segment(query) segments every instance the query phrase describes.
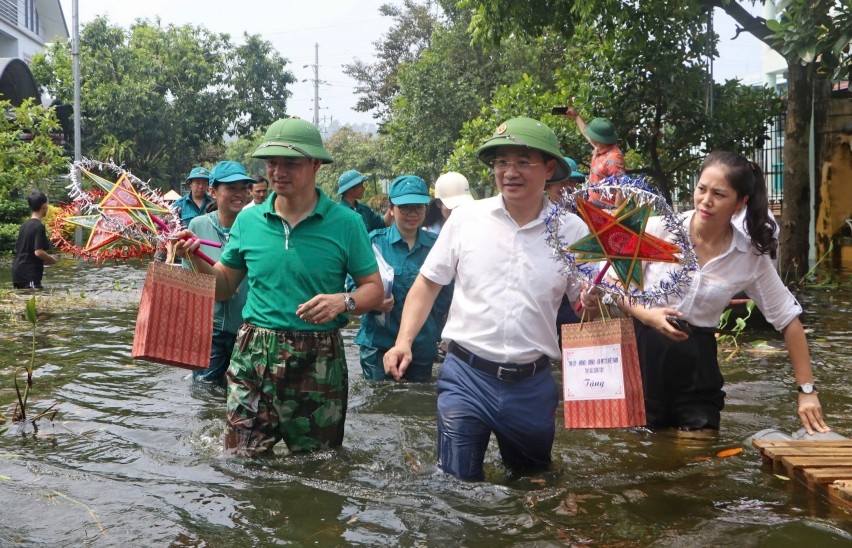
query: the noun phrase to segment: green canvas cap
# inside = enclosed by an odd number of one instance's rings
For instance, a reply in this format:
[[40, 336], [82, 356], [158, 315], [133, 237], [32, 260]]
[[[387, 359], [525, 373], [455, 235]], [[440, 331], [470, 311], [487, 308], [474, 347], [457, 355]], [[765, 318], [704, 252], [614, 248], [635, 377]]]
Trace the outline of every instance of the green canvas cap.
[[362, 183], [369, 178], [356, 170], [348, 170], [340, 175], [337, 182], [338, 187], [337, 194], [341, 195], [350, 189]]
[[287, 118], [278, 120], [269, 127], [262, 142], [251, 157], [263, 159], [277, 157], [286, 157], [320, 159], [324, 165], [334, 161], [324, 147], [320, 134], [316, 127], [308, 121], [298, 118]]
[[220, 183], [227, 183], [242, 182], [251, 183], [255, 182], [253, 178], [248, 176], [244, 167], [241, 163], [234, 161], [221, 161], [213, 167], [210, 173], [209, 181], [210, 187]]
[[424, 204], [428, 204], [431, 200], [428, 187], [423, 179], [414, 175], [402, 175], [393, 180], [389, 188], [389, 200], [393, 205]]
[[557, 166], [550, 181], [564, 180], [571, 171], [560, 150], [558, 139], [553, 131], [540, 121], [525, 117], [518, 117], [508, 120], [496, 128], [494, 135], [483, 143], [477, 151], [477, 156], [482, 162], [487, 163], [495, 156], [497, 148], [503, 146], [520, 146], [537, 150], [557, 161]]
[[189, 181], [193, 179], [209, 179], [210, 171], [204, 167], [198, 166], [191, 169], [190, 174], [186, 177], [185, 181]]
[[566, 156], [564, 159], [570, 168], [571, 170], [570, 174], [563, 180], [552, 180], [548, 181], [548, 184], [552, 184], [561, 183], [565, 182], [571, 179], [579, 179], [582, 181], [586, 179], [586, 175], [578, 171], [578, 166], [576, 161], [571, 158]]
[[587, 136], [591, 139], [602, 144], [607, 145], [614, 144], [617, 140], [617, 136], [614, 125], [609, 120], [602, 118], [595, 118], [587, 124], [584, 131]]

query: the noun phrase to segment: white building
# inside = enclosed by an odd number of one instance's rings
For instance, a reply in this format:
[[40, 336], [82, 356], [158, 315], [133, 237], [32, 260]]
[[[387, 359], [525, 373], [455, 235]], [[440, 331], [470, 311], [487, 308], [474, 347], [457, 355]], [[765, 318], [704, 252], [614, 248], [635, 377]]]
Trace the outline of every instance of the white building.
[[38, 53], [44, 49], [45, 44], [69, 39], [69, 32], [59, 0], [0, 0], [0, 58], [18, 58], [28, 62]]

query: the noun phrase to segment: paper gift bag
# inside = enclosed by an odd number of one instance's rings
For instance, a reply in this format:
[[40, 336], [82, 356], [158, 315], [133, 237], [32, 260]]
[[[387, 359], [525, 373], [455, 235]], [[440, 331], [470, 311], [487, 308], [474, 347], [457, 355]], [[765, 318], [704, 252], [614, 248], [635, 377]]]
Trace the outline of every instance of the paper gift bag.
[[562, 325], [564, 413], [565, 428], [607, 428], [641, 426], [646, 424], [643, 389], [634, 330], [631, 319], [616, 319]]
[[209, 367], [213, 325], [213, 313], [215, 293], [215, 277], [198, 273], [157, 261], [149, 264], [142, 292], [132, 347], [132, 357], [189, 369], [202, 369]]

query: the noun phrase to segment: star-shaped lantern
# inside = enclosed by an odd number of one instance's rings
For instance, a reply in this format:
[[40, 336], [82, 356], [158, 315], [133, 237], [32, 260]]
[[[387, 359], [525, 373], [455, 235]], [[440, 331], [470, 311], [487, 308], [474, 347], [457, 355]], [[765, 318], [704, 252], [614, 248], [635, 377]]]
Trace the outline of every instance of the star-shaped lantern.
[[568, 246], [568, 251], [577, 254], [577, 262], [594, 262], [603, 260], [608, 261], [595, 283], [599, 282], [605, 270], [611, 265], [625, 290], [633, 282], [642, 292], [643, 288], [642, 261], [654, 261], [674, 263], [680, 262], [676, 255], [682, 252], [680, 247], [657, 237], [645, 233], [646, 224], [652, 213], [652, 204], [637, 206], [633, 199], [629, 199], [611, 214], [607, 211], [578, 196], [576, 200], [576, 210], [590, 228], [590, 234]]
[[118, 180], [114, 183], [82, 168], [82, 173], [107, 193], [96, 207], [99, 214], [65, 217], [63, 221], [90, 230], [86, 246], [81, 250], [85, 253], [91, 253], [111, 244], [121, 243], [142, 248], [150, 247], [150, 239], [145, 234], [157, 234], [157, 225], [154, 219], [154, 215], [168, 215], [169, 211], [142, 197], [130, 181], [126, 173], [121, 173]]

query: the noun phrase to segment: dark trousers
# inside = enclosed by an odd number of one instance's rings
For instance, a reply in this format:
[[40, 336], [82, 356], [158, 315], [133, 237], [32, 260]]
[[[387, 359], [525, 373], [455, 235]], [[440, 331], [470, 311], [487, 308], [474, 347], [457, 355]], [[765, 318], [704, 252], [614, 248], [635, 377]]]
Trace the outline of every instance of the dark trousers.
[[693, 332], [685, 342], [675, 342], [638, 321], [634, 320], [643, 385], [648, 426], [652, 428], [676, 427], [686, 430], [709, 428], [718, 429], [720, 425], [720, 412], [724, 406], [725, 393], [722, 389], [724, 381], [717, 360], [717, 344], [714, 334], [705, 332]]
[[554, 414], [559, 398], [559, 390], [549, 370], [514, 382], [501, 381], [494, 376], [477, 370], [458, 360], [454, 354], [448, 353], [440, 371], [437, 383], [438, 401], [438, 445], [439, 467], [444, 471], [462, 479], [480, 481], [484, 479], [483, 461], [492, 431], [495, 435], [503, 461], [511, 470], [522, 472], [546, 468], [551, 462], [551, 453], [555, 432]]

